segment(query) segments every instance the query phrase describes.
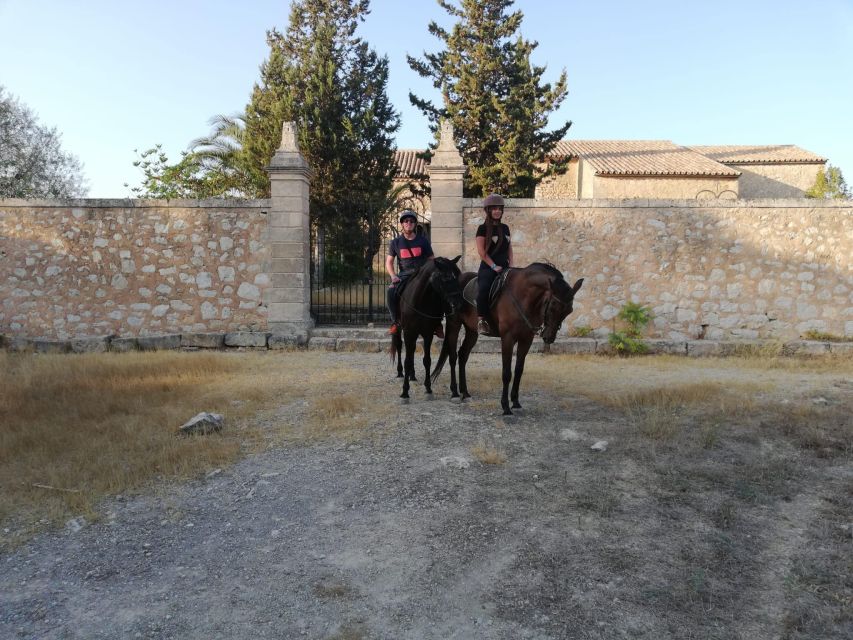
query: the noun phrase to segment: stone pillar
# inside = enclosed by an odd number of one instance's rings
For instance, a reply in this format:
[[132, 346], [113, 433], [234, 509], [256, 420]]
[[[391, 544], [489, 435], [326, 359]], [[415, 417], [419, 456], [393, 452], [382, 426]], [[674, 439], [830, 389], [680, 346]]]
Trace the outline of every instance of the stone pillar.
[[466, 169], [461, 156], [455, 143], [453, 125], [444, 119], [441, 123], [439, 142], [427, 170], [430, 179], [431, 195], [431, 244], [436, 255], [452, 258], [458, 255], [464, 255], [463, 180]]
[[310, 246], [309, 193], [310, 168], [298, 149], [295, 122], [284, 122], [281, 142], [267, 169], [271, 182], [271, 208], [269, 214], [269, 240], [271, 244], [271, 286], [268, 293], [269, 327], [274, 334], [305, 336], [313, 324], [310, 314]]

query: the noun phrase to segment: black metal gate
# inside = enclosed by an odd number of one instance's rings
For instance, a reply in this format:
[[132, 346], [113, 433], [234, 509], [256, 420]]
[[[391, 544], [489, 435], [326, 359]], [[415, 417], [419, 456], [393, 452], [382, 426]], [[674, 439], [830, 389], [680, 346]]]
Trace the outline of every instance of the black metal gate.
[[[389, 324], [390, 320], [386, 305], [386, 292], [390, 279], [384, 267], [390, 241], [398, 234], [397, 223], [375, 230], [360, 227], [347, 232], [346, 236], [328, 233], [324, 229], [312, 226], [310, 252], [311, 256], [310, 311], [316, 325], [365, 325], [369, 323]], [[419, 214], [418, 233], [429, 235], [429, 222]]]

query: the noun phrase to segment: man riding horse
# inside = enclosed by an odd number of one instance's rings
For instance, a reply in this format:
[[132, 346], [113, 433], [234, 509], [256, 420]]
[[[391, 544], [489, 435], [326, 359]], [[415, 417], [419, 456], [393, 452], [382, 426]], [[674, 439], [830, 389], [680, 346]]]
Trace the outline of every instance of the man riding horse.
[[[410, 210], [404, 210], [399, 217], [399, 221], [402, 227], [402, 233], [391, 241], [385, 263], [387, 273], [391, 276], [391, 284], [387, 291], [387, 304], [392, 322], [388, 332], [391, 336], [400, 332], [399, 319], [399, 295], [407, 280], [422, 266], [429, 260], [434, 260], [434, 253], [429, 240], [426, 236], [416, 234], [417, 216], [415, 212]], [[435, 330], [435, 335], [440, 338], [444, 337], [443, 327], [439, 323]], [[399, 268], [395, 270], [395, 259], [399, 264]]]

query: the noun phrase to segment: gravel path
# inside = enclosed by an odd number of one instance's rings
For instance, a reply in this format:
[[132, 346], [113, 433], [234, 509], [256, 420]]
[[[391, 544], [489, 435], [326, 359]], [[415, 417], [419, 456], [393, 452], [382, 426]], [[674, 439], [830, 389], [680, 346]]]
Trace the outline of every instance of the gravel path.
[[[496, 417], [496, 398], [463, 405], [449, 402], [443, 390], [435, 401], [424, 401], [419, 387], [411, 404], [400, 406], [400, 425], [380, 425], [382, 435], [353, 442], [334, 441], [286, 447], [255, 455], [208, 477], [106, 502], [102, 522], [41, 534], [11, 554], [0, 556], [0, 638], [320, 638], [324, 639], [473, 638], [736, 638], [743, 621], [754, 619], [737, 594], [759, 589], [745, 560], [733, 587], [720, 589], [715, 611], [707, 610], [699, 588], [695, 602], [682, 593], [694, 578], [684, 551], [707, 544], [708, 516], [699, 504], [718, 500], [707, 486], [696, 489], [696, 501], [661, 499], [661, 475], [655, 464], [669, 464], [664, 454], [628, 446], [625, 417], [577, 397], [569, 413], [564, 400], [530, 390], [522, 396], [527, 410], [510, 420]], [[729, 535], [748, 555], [778, 544], [762, 526], [773, 523], [778, 504], [770, 500]], [[482, 464], [471, 453], [479, 443], [506, 455], [504, 464]], [[752, 638], [775, 638], [777, 621], [750, 625]], [[589, 446], [603, 437], [612, 443], [605, 453], [592, 452]]]

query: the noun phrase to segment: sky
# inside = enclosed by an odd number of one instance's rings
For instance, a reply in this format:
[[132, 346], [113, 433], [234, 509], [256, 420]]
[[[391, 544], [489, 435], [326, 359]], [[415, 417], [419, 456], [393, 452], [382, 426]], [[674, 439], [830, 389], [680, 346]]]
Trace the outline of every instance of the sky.
[[[717, 0], [710, 2], [611, 0], [517, 0], [513, 6], [524, 14], [520, 34], [539, 43], [531, 60], [547, 67], [543, 80], [554, 81], [565, 68], [570, 93], [550, 121], [553, 128], [571, 119], [567, 139], [671, 140], [677, 144], [794, 144], [827, 158], [853, 184], [853, 0]], [[142, 178], [133, 153], [160, 143], [173, 161], [194, 139], [210, 133], [210, 117], [243, 111], [268, 51], [264, 35], [269, 28], [287, 29], [290, 0], [124, 0], [0, 0], [0, 85], [35, 112], [41, 124], [59, 129], [64, 148], [82, 160], [91, 198], [129, 197]], [[454, 22], [434, 0], [374, 0], [360, 35], [390, 61], [389, 97], [401, 115], [402, 125], [396, 141], [399, 148], [424, 148], [431, 140], [426, 118], [409, 103], [408, 93], [436, 99], [431, 83], [407, 67], [406, 56], [438, 51], [442, 43], [426, 30], [431, 19], [448, 28]]]

